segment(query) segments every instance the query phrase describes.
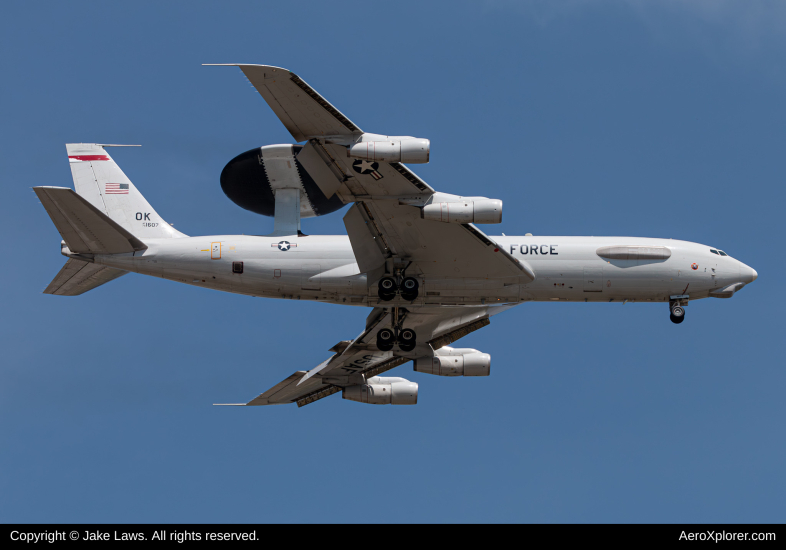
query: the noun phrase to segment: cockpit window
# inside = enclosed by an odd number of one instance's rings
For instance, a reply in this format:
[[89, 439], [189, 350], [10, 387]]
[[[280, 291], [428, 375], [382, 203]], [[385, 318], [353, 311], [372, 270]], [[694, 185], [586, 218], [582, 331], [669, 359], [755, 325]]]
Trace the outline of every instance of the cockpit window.
[[718, 253], [719, 252], [713, 249], [710, 249], [710, 252], [717, 255]]
[[724, 252], [722, 251], [718, 251], [718, 253], [722, 256], [729, 256]]

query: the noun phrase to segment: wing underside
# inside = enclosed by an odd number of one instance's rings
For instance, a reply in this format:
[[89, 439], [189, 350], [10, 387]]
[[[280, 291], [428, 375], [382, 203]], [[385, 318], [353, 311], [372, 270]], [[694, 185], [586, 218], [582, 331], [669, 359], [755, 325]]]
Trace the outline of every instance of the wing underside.
[[209, 64], [213, 65], [238, 66], [246, 77], [298, 142], [313, 138], [323, 138], [327, 136], [359, 135], [364, 132], [297, 75], [286, 69], [272, 66], [247, 64]]
[[[236, 405], [308, 404], [417, 358], [430, 355], [436, 350], [469, 333], [489, 324], [489, 317], [518, 303], [518, 284], [532, 281], [535, 276], [529, 266], [513, 257], [472, 224], [445, 223], [421, 218], [421, 207], [440, 196], [440, 200], [457, 201], [463, 198], [438, 193], [401, 162], [374, 162], [349, 156], [348, 144], [388, 137], [367, 134], [294, 73], [282, 68], [264, 65], [232, 64], [240, 69], [297, 141], [307, 141], [298, 158], [326, 196], [336, 195], [345, 203], [355, 203], [346, 214], [344, 221], [360, 271], [368, 274], [370, 289], [382, 275], [405, 271], [407, 277], [421, 277], [432, 288], [470, 280], [480, 289], [496, 289], [497, 294], [483, 292], [476, 305], [438, 306], [423, 300], [406, 304], [381, 304], [368, 317], [365, 330], [354, 340], [343, 342], [333, 348], [334, 355], [310, 371], [298, 371], [249, 402]], [[393, 316], [398, 326], [416, 330], [418, 344], [413, 351], [380, 351], [376, 346], [376, 334], [382, 327], [393, 327]], [[481, 296], [498, 296], [493, 306]]]
[[296, 403], [301, 407], [338, 392], [351, 385], [362, 384], [365, 379], [381, 374], [416, 358], [426, 355], [490, 324], [490, 317], [508, 309], [514, 305], [498, 306], [443, 308], [421, 308], [404, 314], [407, 326], [413, 328], [428, 340], [419, 345], [411, 352], [390, 351], [384, 352], [377, 350], [375, 343], [376, 333], [382, 328], [390, 325], [390, 313], [380, 308], [375, 308], [367, 319], [367, 327], [355, 340], [342, 342], [333, 347], [334, 355], [310, 371], [298, 371], [247, 403], [233, 403], [227, 405], [254, 406]]

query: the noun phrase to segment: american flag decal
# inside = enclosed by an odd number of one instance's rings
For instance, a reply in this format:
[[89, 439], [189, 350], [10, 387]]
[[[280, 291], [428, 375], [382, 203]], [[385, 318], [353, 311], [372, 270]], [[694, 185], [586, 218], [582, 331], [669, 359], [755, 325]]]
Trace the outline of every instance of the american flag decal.
[[129, 184], [123, 183], [105, 183], [105, 194], [129, 194]]

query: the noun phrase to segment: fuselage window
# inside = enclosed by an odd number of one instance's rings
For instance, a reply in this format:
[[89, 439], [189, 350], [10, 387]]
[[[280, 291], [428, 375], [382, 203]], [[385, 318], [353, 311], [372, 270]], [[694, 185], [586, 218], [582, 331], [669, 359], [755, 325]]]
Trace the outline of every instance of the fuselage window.
[[713, 249], [711, 249], [710, 252], [717, 255], [718, 253], [719, 252]]
[[724, 252], [722, 251], [718, 251], [718, 253], [722, 256], [729, 256]]

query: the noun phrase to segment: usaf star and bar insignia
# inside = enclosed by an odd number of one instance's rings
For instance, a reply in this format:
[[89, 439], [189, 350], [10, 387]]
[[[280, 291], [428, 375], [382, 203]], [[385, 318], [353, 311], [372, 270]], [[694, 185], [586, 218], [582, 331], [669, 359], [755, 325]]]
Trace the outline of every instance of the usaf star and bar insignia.
[[365, 160], [355, 160], [352, 166], [355, 171], [360, 174], [370, 174], [375, 180], [379, 180], [384, 177], [376, 170], [380, 167], [378, 163]]
[[281, 241], [277, 243], [271, 243], [271, 247], [278, 247], [279, 250], [283, 251], [287, 251], [291, 248], [298, 247], [297, 243], [291, 243], [287, 241]]

